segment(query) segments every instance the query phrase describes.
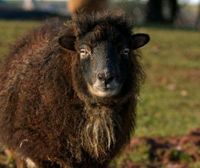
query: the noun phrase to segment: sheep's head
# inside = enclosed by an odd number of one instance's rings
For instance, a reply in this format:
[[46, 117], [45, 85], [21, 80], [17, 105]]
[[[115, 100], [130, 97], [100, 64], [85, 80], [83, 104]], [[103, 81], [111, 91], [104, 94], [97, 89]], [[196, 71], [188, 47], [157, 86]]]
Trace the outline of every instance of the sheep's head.
[[[108, 153], [115, 147], [116, 143], [121, 143], [119, 139], [128, 140], [129, 138], [129, 134], [122, 131], [122, 129], [131, 129], [135, 123], [133, 118], [131, 122], [131, 115], [125, 114], [130, 110], [132, 114], [136, 103], [136, 97], [139, 90], [140, 82], [143, 76], [143, 72], [138, 59], [138, 55], [135, 50], [145, 45], [149, 40], [149, 36], [146, 34], [132, 34], [132, 26], [128, 24], [126, 19], [121, 15], [105, 14], [99, 14], [101, 15], [79, 16], [75, 22], [75, 37], [66, 34], [59, 39], [60, 45], [66, 49], [74, 51], [72, 62], [72, 69], [71, 67], [73, 87], [80, 99], [86, 104], [85, 108], [86, 112], [85, 122], [85, 126], [81, 128], [81, 137], [83, 149], [90, 153], [95, 158], [99, 160], [108, 159]], [[128, 115], [128, 124], [122, 124], [122, 119], [118, 112], [120, 112], [121, 108], [127, 108], [123, 113], [124, 117]], [[132, 101], [129, 109], [127, 102]]]
[[98, 15], [100, 16], [87, 16], [78, 18], [76, 22], [76, 37], [62, 36], [59, 40], [60, 45], [65, 48], [69, 50], [73, 50], [77, 52], [79, 56], [80, 66], [82, 75], [84, 79], [90, 94], [98, 97], [105, 98], [114, 97], [118, 95], [121, 91], [125, 82], [130, 79], [129, 72], [130, 60], [133, 55], [132, 52], [137, 49], [145, 45], [149, 40], [149, 36], [146, 34], [132, 34], [131, 32], [132, 28], [122, 16], [118, 16], [114, 17], [108, 15], [104, 16]]

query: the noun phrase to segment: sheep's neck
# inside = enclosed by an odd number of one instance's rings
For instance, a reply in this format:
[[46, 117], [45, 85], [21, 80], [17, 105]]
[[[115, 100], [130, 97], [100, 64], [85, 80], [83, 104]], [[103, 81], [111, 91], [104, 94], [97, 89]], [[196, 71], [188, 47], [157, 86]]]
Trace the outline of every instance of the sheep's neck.
[[82, 132], [82, 144], [85, 149], [93, 156], [97, 158], [104, 156], [109, 153], [110, 149], [114, 147], [116, 142], [116, 138], [115, 134], [116, 130], [120, 131], [120, 119], [119, 115], [115, 114], [115, 112], [110, 108], [105, 107], [101, 107], [95, 106], [97, 107], [91, 107], [91, 106], [86, 108], [85, 117], [85, 123], [84, 128]]

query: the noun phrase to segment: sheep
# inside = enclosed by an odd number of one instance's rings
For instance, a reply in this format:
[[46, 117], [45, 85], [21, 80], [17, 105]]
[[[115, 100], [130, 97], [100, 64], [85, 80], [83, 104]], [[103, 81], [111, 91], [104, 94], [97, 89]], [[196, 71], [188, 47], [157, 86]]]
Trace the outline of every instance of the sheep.
[[67, 3], [67, 7], [69, 11], [72, 15], [76, 15], [76, 13], [81, 11], [81, 13], [83, 12], [90, 13], [95, 11], [99, 11], [104, 10], [108, 7], [108, 4], [109, 0], [99, 0], [101, 1], [97, 0], [69, 0]]
[[46, 22], [45, 24], [18, 40], [2, 66], [0, 72], [0, 142], [15, 154], [16, 162], [18, 168], [28, 167], [45, 168], [105, 168], [109, 163], [121, 150], [125, 144], [129, 141], [131, 133], [135, 127], [135, 109], [140, 86], [144, 75], [140, 62], [140, 58], [137, 49], [143, 46], [149, 42], [149, 35], [141, 33], [137, 34], [132, 34], [132, 26], [122, 14], [107, 12], [89, 14], [79, 16], [70, 21], [64, 22], [63, 20], [55, 19]]

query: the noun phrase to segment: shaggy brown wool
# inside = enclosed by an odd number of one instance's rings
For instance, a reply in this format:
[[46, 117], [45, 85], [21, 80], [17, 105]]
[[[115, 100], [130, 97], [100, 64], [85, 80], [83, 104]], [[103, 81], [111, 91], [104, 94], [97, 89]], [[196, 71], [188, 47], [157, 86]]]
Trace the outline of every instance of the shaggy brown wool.
[[[130, 59], [128, 79], [125, 83], [120, 94], [116, 97], [103, 99], [92, 96], [89, 92], [80, 71], [80, 61], [78, 53], [65, 50], [58, 45], [58, 38], [65, 34], [76, 35], [76, 44], [78, 44], [80, 37], [89, 32], [98, 25], [101, 27], [111, 26], [110, 32], [116, 29], [131, 36], [131, 27], [123, 17], [113, 14], [105, 13], [91, 16], [81, 16], [73, 21], [65, 22], [55, 19], [48, 22], [27, 35], [16, 43], [1, 69], [0, 76], [0, 142], [7, 147], [15, 152], [19, 158], [23, 160], [30, 159], [40, 168], [50, 167], [81, 168], [105, 168], [110, 161], [129, 140], [131, 132], [134, 130], [135, 122], [135, 109], [140, 86], [143, 78], [143, 72], [139, 62], [139, 55], [133, 50]], [[95, 39], [96, 34], [104, 35], [103, 31], [99, 33], [94, 29], [89, 40]]]

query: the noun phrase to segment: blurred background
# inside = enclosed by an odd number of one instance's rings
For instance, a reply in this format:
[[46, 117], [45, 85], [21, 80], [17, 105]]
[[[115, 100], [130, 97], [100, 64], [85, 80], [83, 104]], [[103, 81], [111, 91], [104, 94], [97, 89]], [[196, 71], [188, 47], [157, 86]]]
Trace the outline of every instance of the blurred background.
[[[119, 6], [124, 9], [125, 9], [128, 14], [133, 17], [136, 24], [153, 23], [163, 23], [174, 24], [177, 26], [198, 28], [200, 24], [200, 0], [112, 0], [112, 6]], [[66, 16], [69, 15], [69, 11], [67, 9], [67, 5], [66, 0], [0, 0], [0, 18], [11, 19], [43, 19], [50, 16], [62, 15]]]
[[[125, 149], [111, 164], [109, 168], [200, 168], [200, 0], [113, 0], [111, 6], [123, 8], [135, 23], [134, 32], [144, 32], [150, 34], [151, 38], [151, 42], [145, 48], [141, 49], [142, 53], [141, 61], [143, 64], [146, 75], [145, 83], [142, 87], [139, 101], [137, 117], [137, 126], [130, 144]], [[55, 0], [26, 0], [22, 1], [16, 0], [0, 0], [0, 60], [3, 60], [9, 51], [9, 46], [21, 36], [39, 25], [47, 18], [59, 16], [69, 18], [70, 14], [67, 9], [67, 1]], [[10, 168], [14, 167], [14, 159], [2, 147], [0, 150], [0, 168]]]

